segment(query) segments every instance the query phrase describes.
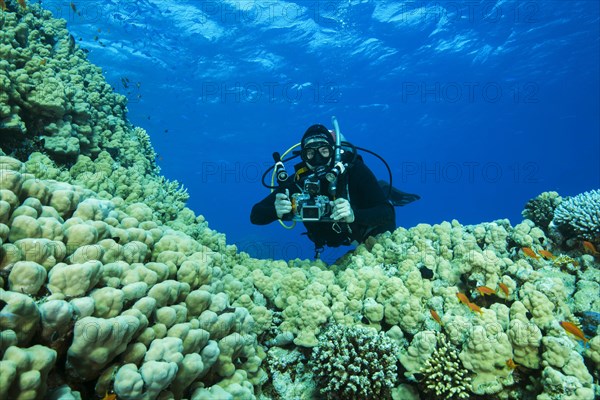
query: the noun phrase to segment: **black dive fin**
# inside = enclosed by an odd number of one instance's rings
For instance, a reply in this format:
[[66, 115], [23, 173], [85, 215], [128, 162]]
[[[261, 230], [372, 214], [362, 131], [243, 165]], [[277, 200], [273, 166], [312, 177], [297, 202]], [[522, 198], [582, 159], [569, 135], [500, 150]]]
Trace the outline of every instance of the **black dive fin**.
[[395, 206], [403, 206], [420, 199], [421, 197], [416, 194], [412, 194], [401, 191], [392, 186], [391, 191], [389, 192], [390, 185], [385, 180], [379, 180], [378, 183], [381, 188], [386, 195], [390, 193], [390, 196], [389, 201]]

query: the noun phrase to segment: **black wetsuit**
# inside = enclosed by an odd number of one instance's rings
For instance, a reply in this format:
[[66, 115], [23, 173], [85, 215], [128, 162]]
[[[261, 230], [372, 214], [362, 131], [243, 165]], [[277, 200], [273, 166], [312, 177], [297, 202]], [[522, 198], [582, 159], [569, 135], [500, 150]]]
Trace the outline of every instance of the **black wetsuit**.
[[[379, 185], [375, 176], [359, 157], [346, 171], [339, 180], [337, 197], [342, 197], [349, 200], [354, 213], [355, 220], [352, 224], [327, 222], [304, 222], [308, 236], [315, 244], [317, 248], [325, 246], [336, 247], [343, 245], [349, 245], [353, 240], [361, 243], [369, 237], [387, 231], [392, 231], [396, 229], [394, 208], [390, 203]], [[284, 193], [287, 188], [290, 195], [301, 192], [303, 181], [310, 172], [303, 175], [297, 180], [292, 175], [273, 192], [253, 207], [250, 218], [253, 224], [262, 225], [268, 224], [278, 219], [276, 213], [274, 204], [277, 193]], [[328, 194], [328, 182], [322, 178], [321, 185], [321, 194]], [[283, 216], [282, 220], [291, 220], [293, 216], [291, 212]]]

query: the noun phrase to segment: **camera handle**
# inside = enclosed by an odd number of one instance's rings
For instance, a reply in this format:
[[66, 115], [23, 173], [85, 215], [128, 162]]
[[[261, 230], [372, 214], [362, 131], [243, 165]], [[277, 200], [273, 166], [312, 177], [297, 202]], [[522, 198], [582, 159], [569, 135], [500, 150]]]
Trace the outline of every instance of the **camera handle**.
[[279, 183], [286, 181], [288, 178], [288, 174], [282, 161], [281, 162], [281, 157], [279, 152], [274, 152], [272, 156], [275, 162], [274, 168], [275, 170], [275, 174]]

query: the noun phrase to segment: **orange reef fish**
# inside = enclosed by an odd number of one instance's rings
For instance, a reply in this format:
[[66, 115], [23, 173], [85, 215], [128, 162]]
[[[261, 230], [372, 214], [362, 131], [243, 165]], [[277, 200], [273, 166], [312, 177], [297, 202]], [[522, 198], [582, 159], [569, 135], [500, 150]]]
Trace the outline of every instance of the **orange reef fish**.
[[466, 295], [462, 293], [458, 292], [456, 295], [460, 302], [466, 305], [468, 305], [470, 302]]
[[558, 322], [563, 328], [566, 331], [577, 337], [579, 339], [586, 343], [588, 340], [581, 329], [572, 323], [565, 321]]
[[514, 370], [517, 366], [517, 365], [512, 358], [509, 358], [506, 362], [506, 364], [509, 369]]
[[527, 247], [522, 247], [521, 249], [526, 256], [536, 259], [539, 259], [539, 257], [531, 248]]
[[22, 9], [26, 9], [27, 8], [26, 1], [24, 0], [18, 0], [18, 2]]
[[430, 309], [430, 313], [433, 319], [441, 325], [443, 325], [443, 324], [439, 315], [438, 314], [434, 309]]
[[495, 291], [492, 289], [486, 286], [480, 286], [475, 289], [483, 296], [486, 295], [490, 295], [495, 294]]
[[537, 252], [544, 257], [544, 258], [549, 260], [552, 259], [556, 258], [551, 252], [547, 250], [542, 249]]
[[481, 308], [477, 305], [474, 303], [468, 303], [468, 306], [472, 311], [477, 312], [480, 314], [482, 314], [483, 313]]
[[103, 400], [115, 400], [117, 399], [117, 395], [113, 393], [111, 394], [110, 395], [107, 391], [105, 395], [102, 399]]
[[507, 285], [503, 283], [499, 283], [498, 285], [499, 287], [502, 291], [508, 298], [509, 295], [509, 289]]
[[77, 8], [75, 4], [76, 3], [70, 2], [70, 6], [73, 12], [75, 13], [77, 12]]
[[3, 11], [5, 11], [7, 8], [5, 1], [6, 0], [0, 0], [0, 9]]
[[591, 254], [596, 255], [598, 255], [599, 254], [595, 247], [591, 242], [587, 241], [583, 241], [582, 243], [585, 250]]

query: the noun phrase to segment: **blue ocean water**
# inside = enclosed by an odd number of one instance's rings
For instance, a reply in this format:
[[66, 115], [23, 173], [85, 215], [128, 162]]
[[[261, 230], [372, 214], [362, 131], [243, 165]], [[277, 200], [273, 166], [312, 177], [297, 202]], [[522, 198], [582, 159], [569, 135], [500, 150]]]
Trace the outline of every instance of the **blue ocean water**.
[[[331, 117], [335, 115], [346, 138], [385, 157], [392, 171], [394, 187], [422, 196], [421, 200], [396, 210], [398, 225], [409, 228], [419, 223], [433, 224], [455, 219], [466, 225], [506, 218], [516, 225], [526, 202], [546, 190], [569, 196], [600, 187], [599, 2], [595, 1], [331, 1], [160, 0], [42, 1], [43, 6], [67, 21], [69, 30], [117, 91], [129, 97], [129, 120], [149, 132], [163, 174], [184, 184], [191, 195], [188, 206], [208, 220], [211, 228], [227, 234], [227, 241], [254, 256], [265, 258], [312, 258], [313, 248], [299, 225], [289, 232], [275, 223], [268, 226], [250, 225], [250, 207], [269, 193], [261, 184], [261, 175], [272, 163], [271, 153], [282, 152], [298, 142], [305, 129], [314, 122], [331, 126]], [[367, 163], [380, 179], [388, 175], [380, 160], [365, 154]], [[330, 263], [350, 248], [327, 250], [322, 257]]]

